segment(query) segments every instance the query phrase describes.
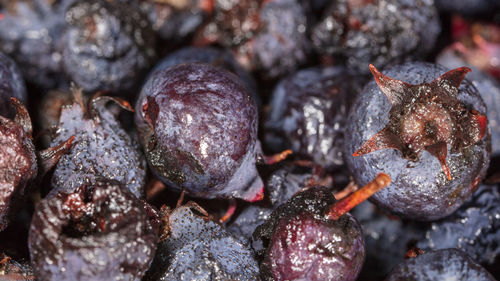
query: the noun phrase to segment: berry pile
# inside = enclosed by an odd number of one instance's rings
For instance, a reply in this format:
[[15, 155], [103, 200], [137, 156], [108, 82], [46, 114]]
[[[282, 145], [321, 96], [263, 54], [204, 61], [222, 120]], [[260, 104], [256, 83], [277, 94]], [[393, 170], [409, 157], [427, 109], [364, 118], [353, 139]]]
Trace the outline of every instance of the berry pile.
[[367, 281], [400, 280], [500, 280], [500, 60], [500, 4], [493, 0], [335, 0], [15, 0], [0, 2], [0, 280], [138, 280], [151, 281], [300, 280]]

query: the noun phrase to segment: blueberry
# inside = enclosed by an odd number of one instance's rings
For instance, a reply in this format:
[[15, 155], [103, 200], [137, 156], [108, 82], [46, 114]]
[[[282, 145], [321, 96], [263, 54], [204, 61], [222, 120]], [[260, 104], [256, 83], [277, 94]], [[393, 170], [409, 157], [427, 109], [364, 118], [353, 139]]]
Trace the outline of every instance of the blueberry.
[[260, 146], [257, 140], [257, 110], [255, 102], [242, 83], [236, 76], [222, 69], [205, 64], [189, 63], [179, 65], [154, 73], [145, 84], [136, 105], [136, 123], [149, 165], [154, 174], [172, 188], [178, 190], [183, 189], [189, 194], [199, 197], [207, 198], [236, 197], [251, 201], [262, 199], [263, 184], [255, 166]]
[[13, 97], [25, 103], [27, 99], [27, 95], [25, 87], [24, 81], [21, 74], [19, 69], [14, 61], [7, 56], [0, 52], [0, 115], [7, 117], [14, 117], [14, 111], [12, 107], [10, 98]]
[[466, 253], [456, 249], [451, 248], [427, 252], [419, 256], [412, 258], [397, 266], [392, 272], [386, 280], [387, 281], [407, 280], [424, 281], [453, 280], [466, 280], [489, 281], [496, 280], [483, 268], [470, 258]]
[[388, 187], [371, 198], [376, 204], [404, 217], [422, 220], [435, 220], [451, 214], [470, 196], [485, 173], [489, 163], [489, 147], [490, 138], [486, 127], [485, 106], [476, 88], [467, 80], [462, 79], [470, 69], [462, 68], [447, 72], [445, 68], [432, 64], [415, 62], [389, 68], [382, 74], [372, 67], [376, 80], [368, 83], [350, 110], [348, 120], [349, 126], [346, 132], [345, 151], [348, 166], [358, 184], [363, 185], [380, 172], [388, 172], [395, 181]]

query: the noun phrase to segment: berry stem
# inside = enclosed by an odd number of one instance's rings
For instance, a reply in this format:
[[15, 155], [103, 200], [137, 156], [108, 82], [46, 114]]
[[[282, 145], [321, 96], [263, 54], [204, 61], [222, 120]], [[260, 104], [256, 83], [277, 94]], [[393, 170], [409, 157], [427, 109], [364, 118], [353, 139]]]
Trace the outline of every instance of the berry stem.
[[289, 155], [293, 153], [292, 150], [288, 149], [274, 155], [266, 156], [265, 155], [264, 160], [265, 164], [270, 165], [278, 163], [286, 159]]
[[224, 223], [230, 220], [232, 216], [233, 216], [235, 212], [237, 207], [237, 203], [235, 199], [230, 199], [228, 208], [226, 212], [220, 220], [220, 223]]
[[370, 182], [360, 189], [352, 193], [348, 196], [339, 201], [336, 202], [330, 206], [326, 213], [326, 219], [337, 220], [344, 214], [368, 198], [376, 192], [381, 189], [389, 185], [391, 181], [390, 176], [384, 173], [379, 173], [374, 180]]

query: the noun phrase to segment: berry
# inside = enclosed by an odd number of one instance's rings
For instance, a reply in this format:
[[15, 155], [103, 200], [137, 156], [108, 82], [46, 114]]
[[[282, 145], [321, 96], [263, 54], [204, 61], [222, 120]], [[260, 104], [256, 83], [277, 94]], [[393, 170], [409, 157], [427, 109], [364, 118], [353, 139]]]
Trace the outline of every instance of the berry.
[[483, 264], [492, 264], [500, 253], [500, 220], [500, 195], [497, 186], [486, 186], [484, 185], [479, 187], [472, 197], [462, 206], [450, 216], [439, 221], [433, 222], [427, 231], [424, 239], [423, 239], [416, 245], [424, 250], [431, 249], [457, 248], [467, 253], [476, 261]]
[[5, 1], [9, 4], [0, 5], [2, 18], [0, 21], [0, 49], [14, 59], [19, 65], [24, 77], [27, 82], [35, 84], [44, 88], [51, 88], [66, 83], [66, 77], [62, 73], [62, 66], [61, 62], [62, 54], [60, 48], [62, 41], [62, 35], [65, 28], [64, 13], [69, 6], [76, 1], [72, 0], [46, 1], [48, 0], [18, 0], [14, 1]]
[[93, 97], [86, 106], [83, 102], [81, 92], [75, 90], [75, 103], [61, 109], [58, 127], [52, 143], [57, 143], [71, 136], [75, 136], [75, 144], [67, 154], [63, 156], [55, 168], [52, 180], [52, 190], [49, 196], [53, 196], [60, 192], [70, 193], [82, 185], [94, 185], [98, 180], [103, 178], [120, 182], [136, 196], [142, 198], [145, 194], [146, 163], [138, 143], [131, 138], [121, 127], [114, 113], [105, 106], [107, 102], [111, 101], [126, 110], [133, 111], [129, 103], [121, 99], [104, 96]]
[[[185, 206], [181, 206], [170, 212], [166, 211], [164, 218], [165, 224], [162, 233], [164, 240], [159, 243], [155, 259], [145, 280], [231, 280], [258, 280], [258, 266], [250, 249], [218, 224], [208, 217], [206, 212], [197, 205], [189, 203]], [[198, 215], [197, 212], [201, 213], [203, 216]]]
[[226, 48], [232, 49], [240, 63], [248, 69], [260, 71], [264, 78], [273, 78], [292, 72], [305, 63], [310, 52], [310, 44], [306, 34], [307, 19], [304, 11], [298, 0], [274, 0], [270, 1], [254, 0], [241, 2], [235, 1], [231, 2], [220, 0], [215, 0], [213, 10], [213, 18], [199, 34], [198, 39], [201, 43], [216, 42]]
[[463, 15], [472, 16], [482, 15], [490, 13], [499, 9], [500, 7], [500, 3], [495, 0], [469, 0], [455, 1], [439, 0], [435, 0], [436, 6], [440, 12], [458, 13]]
[[66, 11], [66, 20], [68, 25], [64, 39], [64, 44], [62, 62], [66, 73], [77, 85], [90, 92], [100, 90], [117, 91], [130, 91], [135, 86], [149, 66], [155, 54], [155, 36], [145, 16], [129, 4], [117, 0], [109, 1], [90, 0], [77, 2]]
[[0, 253], [0, 279], [4, 281], [27, 280], [35, 280], [35, 277], [31, 268], [29, 264], [25, 263], [21, 263], [16, 261], [12, 259], [8, 256], [3, 253]]
[[274, 152], [290, 148], [301, 157], [312, 159], [313, 162], [330, 170], [343, 165], [343, 144], [347, 115], [350, 105], [361, 89], [364, 79], [356, 77], [355, 73], [342, 67], [328, 67], [320, 68], [316, 67], [300, 71], [282, 80], [276, 87], [271, 98], [270, 104], [273, 110], [269, 112], [264, 124], [265, 132], [265, 144], [270, 146]]
[[20, 72], [15, 62], [7, 56], [0, 52], [0, 115], [6, 117], [13, 117], [14, 111], [12, 110], [10, 98], [13, 97], [21, 101], [22, 102], [26, 102], [27, 96], [25, 85]]
[[253, 94], [254, 98], [258, 98], [257, 91], [257, 86], [255, 81], [251, 75], [237, 62], [231, 52], [223, 49], [208, 46], [206, 47], [186, 47], [171, 53], [157, 64], [154, 69], [153, 72], [169, 68], [178, 64], [194, 62], [210, 64], [214, 66], [223, 68], [233, 73], [239, 77], [245, 85], [249, 91]]
[[82, 186], [70, 194], [60, 193], [55, 197], [44, 199], [37, 205], [31, 224], [28, 242], [32, 265], [38, 280], [140, 280], [149, 266], [154, 256], [157, 239], [157, 230], [150, 220], [144, 202], [138, 199], [126, 189], [115, 182], [99, 182], [91, 186]]
[[455, 280], [466, 280], [489, 281], [496, 280], [483, 268], [471, 259], [466, 253], [456, 249], [443, 249], [441, 250], [431, 251], [410, 259], [399, 265], [395, 268], [386, 280], [386, 281], [409, 280], [422, 281]]
[[211, 8], [208, 4], [209, 1], [205, 0], [168, 1], [146, 0], [139, 0], [139, 8], [147, 15], [153, 29], [158, 35], [162, 39], [170, 44], [175, 43], [181, 43], [192, 35], [200, 28], [207, 17]]
[[12, 121], [0, 115], [0, 213], [0, 231], [4, 230], [7, 226], [10, 220], [16, 213], [22, 203], [30, 185], [35, 181], [37, 175], [41, 178], [59, 159], [62, 154], [70, 147], [73, 140], [72, 138], [66, 139], [60, 144], [39, 153], [38, 158], [32, 140], [32, 127], [30, 118], [26, 109], [20, 101], [14, 98], [10, 98], [17, 111], [17, 113]]
[[421, 58], [432, 49], [440, 31], [440, 27], [436, 9], [431, 1], [418, 0], [400, 1], [368, 1], [342, 0], [332, 2], [324, 14], [322, 19], [312, 30], [311, 38], [316, 51], [324, 55], [331, 55], [338, 59], [344, 60], [347, 66], [362, 72], [367, 72], [366, 66], [371, 63], [380, 66], [385, 66], [391, 63], [399, 63], [410, 60]]
[[261, 199], [264, 186], [255, 166], [260, 146], [257, 140], [257, 110], [255, 102], [242, 83], [232, 74], [222, 69], [205, 64], [187, 63], [156, 72], [149, 78], [142, 90], [136, 106], [136, 123], [149, 165], [153, 173], [171, 188], [179, 190], [183, 189], [190, 195], [206, 198], [235, 197], [253, 201]]
[[485, 173], [489, 162], [489, 147], [490, 137], [486, 127], [485, 106], [476, 88], [468, 81], [463, 79], [469, 68], [459, 68], [448, 72], [442, 67], [433, 64], [416, 62], [396, 66], [385, 70], [383, 74], [371, 66], [375, 79], [366, 86], [352, 107], [348, 120], [349, 126], [346, 132], [345, 153], [356, 157], [346, 157], [348, 166], [358, 184], [363, 185], [380, 172], [388, 172], [395, 181], [388, 187], [371, 198], [376, 204], [404, 217], [422, 220], [435, 220], [451, 214], [470, 196]]

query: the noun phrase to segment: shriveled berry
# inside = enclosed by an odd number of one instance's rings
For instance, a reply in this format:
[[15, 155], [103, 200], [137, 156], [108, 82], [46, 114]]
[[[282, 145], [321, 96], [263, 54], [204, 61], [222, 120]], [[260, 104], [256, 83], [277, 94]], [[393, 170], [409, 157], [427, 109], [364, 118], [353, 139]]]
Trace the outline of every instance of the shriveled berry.
[[439, 221], [433, 222], [427, 231], [425, 237], [416, 245], [424, 250], [431, 249], [457, 248], [467, 253], [476, 261], [482, 264], [493, 264], [500, 253], [500, 220], [500, 194], [497, 186], [490, 186], [482, 185], [466, 203], [450, 216]]
[[90, 0], [86, 1], [78, 1], [67, 10], [66, 19], [68, 26], [64, 39], [62, 62], [66, 73], [75, 83], [86, 91], [108, 90], [113, 91], [130, 91], [138, 82], [150, 64], [155, 54], [155, 36], [147, 19], [140, 11], [124, 1], [115, 0], [111, 1]]
[[259, 153], [259, 144], [257, 140], [257, 110], [255, 102], [242, 83], [232, 74], [222, 69], [205, 64], [190, 63], [179, 65], [154, 73], [144, 85], [137, 103], [135, 119], [147, 160], [154, 174], [170, 187], [179, 190], [183, 189], [189, 194], [203, 198], [236, 197], [251, 201], [261, 199], [263, 190], [263, 183], [255, 167], [257, 157]]
[[67, 83], [67, 78], [62, 73], [62, 53], [60, 49], [62, 43], [61, 39], [66, 26], [64, 15], [66, 9], [76, 0], [60, 0], [56, 1], [44, 0], [16, 0], [14, 1], [5, 1], [0, 4], [2, 18], [0, 21], [0, 49], [14, 59], [19, 65], [24, 77], [27, 82], [35, 84], [44, 88], [52, 88]]
[[390, 63], [401, 63], [407, 60], [413, 60], [421, 58], [432, 49], [440, 31], [440, 27], [436, 10], [432, 1], [419, 0], [397, 1], [383, 1], [379, 0], [371, 1], [343, 0], [339, 1], [332, 1], [323, 16], [322, 20], [313, 28], [311, 38], [316, 51], [321, 54], [333, 56], [337, 59], [344, 60], [348, 67], [355, 69], [364, 73], [368, 72], [367, 65], [371, 63], [381, 67], [386, 66]]
[[55, 168], [52, 180], [52, 190], [49, 196], [53, 196], [60, 192], [70, 193], [82, 185], [93, 185], [100, 179], [108, 179], [120, 182], [136, 196], [140, 198], [144, 197], [145, 193], [146, 162], [140, 148], [139, 144], [124, 131], [113, 112], [104, 105], [111, 100], [124, 109], [133, 111], [129, 103], [121, 99], [104, 96], [93, 97], [88, 104], [84, 104], [79, 90], [74, 90], [76, 99], [74, 103], [61, 109], [58, 127], [52, 143], [57, 143], [71, 136], [75, 137], [75, 144], [67, 154], [63, 156]]
[[263, 280], [355, 280], [363, 263], [365, 252], [361, 228], [355, 218], [348, 214], [343, 215], [337, 220], [332, 220], [325, 218], [324, 214], [335, 201], [332, 193], [323, 187], [312, 187], [304, 191], [298, 193], [285, 203], [275, 210], [268, 221], [257, 228], [253, 236], [255, 240], [261, 240], [266, 248], [265, 255], [260, 267]]
[[456, 280], [495, 281], [494, 277], [473, 260], [466, 253], [456, 249], [443, 249], [425, 253], [414, 258], [409, 259], [395, 268], [386, 280], [387, 281], [411, 280], [420, 281]]
[[21, 74], [19, 69], [14, 61], [7, 56], [0, 52], [0, 116], [9, 117], [13, 117], [15, 112], [12, 107], [10, 98], [13, 97], [21, 101], [26, 103], [27, 95], [24, 82]]
[[151, 222], [145, 208], [145, 203], [137, 198], [117, 182], [99, 182], [91, 186], [82, 186], [70, 194], [60, 193], [55, 197], [43, 199], [37, 206], [31, 223], [30, 232], [28, 241], [33, 268], [38, 280], [140, 280], [148, 268], [154, 256], [157, 239], [157, 230]]
[[329, 169], [337, 168], [343, 165], [343, 146], [347, 115], [352, 102], [361, 90], [365, 80], [343, 67], [317, 67], [300, 71], [282, 80], [275, 89], [271, 98], [271, 110], [267, 116], [264, 125], [265, 131], [264, 140], [266, 145], [276, 152], [286, 149], [292, 149], [294, 153], [310, 159], [315, 163]]
[[[196, 280], [258, 280], [258, 266], [249, 247], [232, 235], [221, 226], [209, 218], [203, 209], [192, 204], [188, 204], [177, 208], [163, 218], [165, 225], [162, 233], [167, 238], [159, 243], [155, 259], [145, 279], [150, 280], [174, 281], [181, 280]], [[195, 212], [201, 212], [205, 216], [200, 216]]]
[[388, 172], [395, 181], [388, 187], [371, 198], [377, 205], [388, 209], [397, 214], [410, 218], [422, 220], [434, 220], [447, 216], [457, 209], [474, 191], [477, 183], [484, 175], [489, 163], [489, 146], [490, 138], [487, 128], [486, 108], [476, 88], [468, 80], [463, 80], [465, 75], [471, 69], [461, 68], [446, 72], [445, 68], [433, 64], [416, 62], [396, 66], [385, 70], [383, 74], [371, 66], [375, 79], [366, 86], [352, 107], [348, 120], [349, 126], [346, 133], [345, 153], [355, 157], [346, 157], [348, 166], [358, 184], [363, 185], [380, 172]]
[[250, 70], [260, 71], [264, 78], [273, 78], [292, 72], [306, 62], [311, 49], [309, 40], [306, 35], [307, 20], [303, 8], [297, 0], [274, 0], [270, 1], [254, 0], [240, 2], [236, 1], [226, 1], [218, 0], [214, 2], [213, 20], [200, 32], [198, 40], [202, 42], [216, 42], [225, 47], [233, 50], [239, 62]]

